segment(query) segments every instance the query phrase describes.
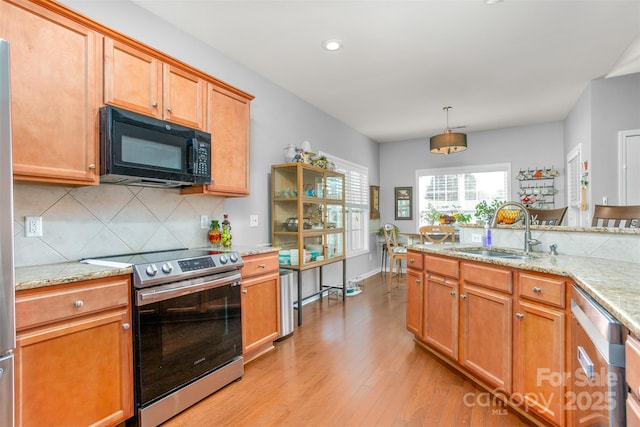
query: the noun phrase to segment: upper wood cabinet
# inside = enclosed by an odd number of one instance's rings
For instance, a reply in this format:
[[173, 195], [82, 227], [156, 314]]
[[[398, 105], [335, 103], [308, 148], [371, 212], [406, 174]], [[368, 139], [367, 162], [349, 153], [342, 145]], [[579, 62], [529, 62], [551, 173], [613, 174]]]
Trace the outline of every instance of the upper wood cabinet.
[[183, 194], [205, 194], [225, 196], [249, 196], [250, 160], [250, 102], [254, 97], [210, 81], [207, 88], [207, 100], [208, 120], [206, 130], [211, 133], [212, 145], [211, 161], [212, 183], [206, 186], [195, 186], [184, 189]]
[[11, 95], [13, 150], [13, 166], [15, 179], [81, 185], [98, 184], [98, 109], [100, 105], [101, 45], [101, 36], [87, 27], [39, 5], [23, 0], [5, 0], [0, 3], [0, 37], [10, 41]]
[[186, 69], [163, 62], [156, 57], [141, 50], [107, 37], [104, 41], [104, 103], [197, 129], [205, 129], [206, 107], [206, 80]]
[[162, 109], [162, 64], [156, 57], [109, 38], [104, 38], [104, 103], [114, 105], [138, 113], [160, 118]]

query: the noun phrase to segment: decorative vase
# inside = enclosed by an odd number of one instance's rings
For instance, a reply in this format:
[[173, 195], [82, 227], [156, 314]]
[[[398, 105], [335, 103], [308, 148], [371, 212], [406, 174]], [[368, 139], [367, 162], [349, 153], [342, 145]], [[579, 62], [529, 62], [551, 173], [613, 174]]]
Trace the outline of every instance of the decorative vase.
[[217, 220], [213, 220], [211, 223], [210, 229], [208, 233], [209, 243], [214, 247], [219, 247], [221, 243], [221, 236], [222, 234], [219, 227], [219, 223]]

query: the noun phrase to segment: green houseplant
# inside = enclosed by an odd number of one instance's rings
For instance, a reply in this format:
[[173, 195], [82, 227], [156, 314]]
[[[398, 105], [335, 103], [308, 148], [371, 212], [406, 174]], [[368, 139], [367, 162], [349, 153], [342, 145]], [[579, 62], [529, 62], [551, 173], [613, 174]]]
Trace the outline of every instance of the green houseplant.
[[498, 200], [494, 200], [489, 204], [485, 199], [475, 206], [475, 212], [474, 216], [478, 219], [478, 223], [490, 224], [492, 221], [498, 207], [505, 202]]

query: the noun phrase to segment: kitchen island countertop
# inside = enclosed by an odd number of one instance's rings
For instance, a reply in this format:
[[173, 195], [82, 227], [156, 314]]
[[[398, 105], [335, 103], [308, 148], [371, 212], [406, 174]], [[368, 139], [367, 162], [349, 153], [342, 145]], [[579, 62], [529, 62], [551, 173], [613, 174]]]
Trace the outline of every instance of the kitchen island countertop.
[[[130, 266], [126, 267], [113, 267], [87, 264], [76, 261], [69, 262], [16, 268], [15, 277], [16, 291], [31, 289], [102, 278], [128, 274], [132, 274], [133, 270]], [[264, 246], [255, 247], [245, 246], [239, 246], [226, 249], [211, 249], [218, 251], [237, 251], [242, 257], [259, 254], [274, 252], [278, 250], [278, 248]]]
[[538, 272], [554, 274], [568, 277], [589, 294], [634, 334], [640, 337], [640, 263], [591, 257], [583, 257], [571, 255], [550, 255], [543, 253], [534, 253], [530, 259], [516, 259], [492, 258], [460, 252], [460, 249], [489, 249], [459, 245], [424, 245], [418, 244], [407, 246], [411, 250], [449, 256]]

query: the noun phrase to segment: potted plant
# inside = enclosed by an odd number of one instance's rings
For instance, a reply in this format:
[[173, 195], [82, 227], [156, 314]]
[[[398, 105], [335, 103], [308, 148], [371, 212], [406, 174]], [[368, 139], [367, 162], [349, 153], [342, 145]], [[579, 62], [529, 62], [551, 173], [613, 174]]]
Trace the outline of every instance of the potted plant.
[[[382, 237], [381, 241], [385, 240], [384, 239], [384, 226], [383, 226], [378, 229], [377, 233], [376, 233], [378, 237]], [[398, 235], [399, 231], [399, 229], [394, 223], [394, 227], [396, 235]]]
[[489, 204], [485, 199], [475, 206], [475, 212], [474, 216], [478, 219], [477, 223], [487, 224], [491, 223], [498, 207], [505, 202], [498, 200], [494, 200]]

